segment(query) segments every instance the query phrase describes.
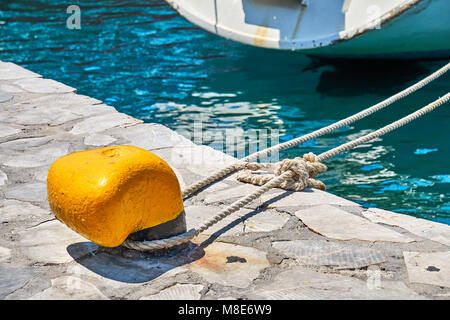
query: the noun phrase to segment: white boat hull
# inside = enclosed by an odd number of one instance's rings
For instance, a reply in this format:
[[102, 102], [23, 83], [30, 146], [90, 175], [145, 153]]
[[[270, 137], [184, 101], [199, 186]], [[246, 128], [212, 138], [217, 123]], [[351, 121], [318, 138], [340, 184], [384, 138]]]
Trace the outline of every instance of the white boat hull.
[[186, 19], [210, 32], [229, 39], [254, 46], [276, 49], [299, 51], [306, 54], [334, 58], [437, 58], [450, 57], [450, 0], [279, 0], [166, 0]]

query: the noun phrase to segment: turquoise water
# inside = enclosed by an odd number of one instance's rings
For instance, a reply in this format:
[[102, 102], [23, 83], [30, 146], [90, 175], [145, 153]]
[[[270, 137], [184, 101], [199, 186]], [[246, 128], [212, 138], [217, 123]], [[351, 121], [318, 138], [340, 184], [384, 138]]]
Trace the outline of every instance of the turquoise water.
[[[232, 42], [207, 33], [187, 22], [162, 1], [76, 1], [81, 8], [81, 30], [66, 29], [67, 8], [73, 1], [16, 0], [6, 1], [0, 2], [0, 60], [14, 62], [43, 75], [77, 88], [79, 93], [98, 98], [124, 112], [148, 122], [159, 122], [175, 130], [193, 131], [195, 121], [202, 121], [204, 130], [219, 132], [232, 129], [237, 136], [262, 127], [274, 134], [278, 132], [282, 141], [307, 133], [357, 112], [380, 101], [412, 84], [449, 61], [386, 62], [326, 61], [313, 59], [294, 52], [282, 52], [252, 47]], [[329, 170], [321, 176], [330, 192], [358, 202], [367, 207], [379, 207], [450, 224], [450, 144], [449, 140], [450, 110], [447, 104], [416, 122], [343, 155], [326, 161]], [[283, 153], [282, 157], [294, 157], [310, 151], [320, 153], [399, 118], [427, 104], [448, 91], [450, 77], [446, 75], [418, 92], [386, 109], [355, 124]]]

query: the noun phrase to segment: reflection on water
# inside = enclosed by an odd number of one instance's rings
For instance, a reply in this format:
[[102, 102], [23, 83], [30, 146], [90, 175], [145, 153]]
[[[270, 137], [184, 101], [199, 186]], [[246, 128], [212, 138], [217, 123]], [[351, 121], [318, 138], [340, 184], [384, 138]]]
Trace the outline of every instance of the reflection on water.
[[[162, 1], [78, 1], [82, 14], [82, 30], [65, 29], [66, 9], [70, 1], [21, 0], [0, 2], [0, 59], [18, 63], [34, 71], [77, 88], [79, 93], [98, 98], [126, 113], [150, 122], [159, 122], [173, 129], [192, 132], [195, 122], [202, 121], [202, 128], [210, 136], [227, 129], [227, 134], [240, 136], [252, 130], [264, 128], [268, 134], [278, 135], [281, 142], [312, 131], [355, 113], [411, 85], [448, 61], [383, 62], [318, 60], [295, 53], [261, 49], [235, 43], [209, 34], [187, 22]], [[448, 134], [449, 116], [448, 105], [443, 107], [408, 126], [338, 157], [325, 161], [330, 169], [322, 177], [329, 191], [369, 206], [375, 206], [450, 223], [449, 149]], [[413, 95], [351, 126], [282, 153], [282, 157], [294, 157], [310, 151], [320, 153], [395, 120], [434, 100], [448, 91], [449, 76], [446, 75]]]
[[[381, 63], [378, 61], [357, 60], [351, 61], [325, 60], [313, 65], [315, 69], [329, 65], [333, 66], [331, 70], [324, 70], [321, 74], [317, 88], [317, 92], [329, 96], [357, 96], [365, 94], [384, 95], [392, 90], [401, 91], [412, 81], [410, 80], [428, 76], [430, 70], [426, 66], [416, 62], [406, 61], [385, 61]], [[335, 85], [339, 82], [339, 86]]]

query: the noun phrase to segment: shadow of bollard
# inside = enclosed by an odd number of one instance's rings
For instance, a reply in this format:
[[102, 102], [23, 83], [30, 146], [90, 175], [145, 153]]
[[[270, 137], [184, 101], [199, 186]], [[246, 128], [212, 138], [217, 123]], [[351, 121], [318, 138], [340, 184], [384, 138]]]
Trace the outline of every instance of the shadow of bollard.
[[126, 283], [144, 283], [155, 279], [170, 271], [188, 264], [203, 257], [204, 253], [203, 249], [199, 246], [193, 243], [189, 243], [186, 247], [182, 248], [178, 247], [162, 251], [152, 252], [142, 252], [120, 247], [110, 248], [100, 247], [95, 251], [78, 258], [74, 255], [77, 250], [76, 248], [85, 245], [85, 243], [75, 243], [67, 246], [67, 252], [72, 256], [77, 263], [100, 277]]

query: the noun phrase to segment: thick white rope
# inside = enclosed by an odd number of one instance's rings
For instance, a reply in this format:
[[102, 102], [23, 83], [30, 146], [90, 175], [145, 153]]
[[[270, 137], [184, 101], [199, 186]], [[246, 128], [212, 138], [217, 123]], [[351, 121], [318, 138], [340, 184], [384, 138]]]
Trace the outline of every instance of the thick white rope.
[[270, 155], [283, 150], [294, 147], [308, 141], [329, 133], [342, 127], [347, 126], [382, 109], [403, 98], [418, 90], [444, 74], [450, 69], [450, 62], [437, 71], [415, 84], [385, 100], [362, 111], [344, 119], [310, 133], [283, 143], [260, 151], [243, 158], [235, 163], [226, 167], [203, 179], [187, 187], [183, 192], [183, 198], [186, 198], [204, 187], [214, 182], [231, 173], [245, 168], [247, 163]]
[[[286, 159], [275, 164], [267, 163], [248, 163], [245, 170], [240, 171], [235, 177], [240, 181], [257, 185], [262, 185], [278, 174], [280, 167], [287, 166], [293, 166], [290, 170], [298, 171], [298, 173], [278, 187], [284, 189], [298, 191], [303, 190], [307, 185], [317, 189], [325, 190], [325, 185], [320, 181], [313, 179], [319, 173], [326, 171], [326, 167], [320, 162], [333, 157], [337, 155], [394, 130], [412, 121], [433, 110], [448, 101], [448, 94], [441, 98], [421, 109], [401, 119], [371, 133], [330, 150], [317, 156], [317, 161], [315, 165], [319, 171], [314, 172], [310, 169], [309, 176], [302, 173], [301, 166], [301, 162], [297, 163], [298, 158], [292, 159]], [[319, 169], [319, 164], [325, 167], [324, 169]], [[266, 172], [256, 172], [263, 169]]]
[[432, 111], [443, 104], [447, 102], [450, 98], [450, 93], [448, 93], [435, 101], [403, 118], [362, 137], [359, 138], [332, 149], [319, 155], [317, 160], [322, 161], [328, 159], [346, 151], [354, 148], [357, 146], [379, 137], [398, 128], [403, 126], [420, 117]]
[[[127, 240], [122, 244], [129, 248], [142, 251], [150, 251], [164, 249], [187, 242], [196, 236], [232, 213], [237, 211], [241, 208], [250, 203], [272, 188], [278, 187], [284, 182], [299, 174], [299, 170], [291, 170], [291, 166], [287, 166], [284, 171], [280, 169], [277, 175], [268, 181], [252, 193], [238, 200], [218, 213], [196, 228], [189, 231], [183, 234], [165, 239], [139, 242], [137, 241]], [[327, 159], [353, 148], [401, 127], [435, 109], [445, 103], [450, 99], [450, 93], [449, 93], [426, 106], [407, 116], [369, 134], [335, 148], [316, 156], [311, 154], [305, 155], [302, 160], [305, 164], [302, 165], [306, 168], [308, 162], [313, 163]], [[303, 174], [305, 175], [302, 179], [310, 180], [309, 170], [305, 169]], [[318, 167], [312, 170], [313, 176], [316, 171], [323, 170]]]

